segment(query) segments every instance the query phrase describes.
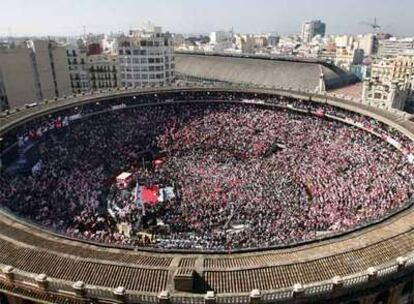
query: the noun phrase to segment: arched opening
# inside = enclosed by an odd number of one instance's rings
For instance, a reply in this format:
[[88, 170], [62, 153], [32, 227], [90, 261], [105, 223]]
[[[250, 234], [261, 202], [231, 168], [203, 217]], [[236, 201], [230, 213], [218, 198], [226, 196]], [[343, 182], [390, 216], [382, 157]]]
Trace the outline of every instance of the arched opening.
[[375, 300], [374, 303], [375, 304], [387, 304], [389, 299], [389, 291], [387, 290], [388, 291], [384, 291], [379, 294], [378, 295]]

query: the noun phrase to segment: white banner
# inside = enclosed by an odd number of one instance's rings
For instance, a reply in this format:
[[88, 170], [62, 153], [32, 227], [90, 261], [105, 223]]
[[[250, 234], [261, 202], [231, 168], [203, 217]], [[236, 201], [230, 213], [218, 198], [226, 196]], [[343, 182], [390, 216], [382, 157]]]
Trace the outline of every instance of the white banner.
[[75, 115], [69, 116], [69, 121], [72, 121], [80, 119], [82, 116], [81, 114], [77, 114]]
[[118, 104], [120, 105], [115, 105], [111, 107], [113, 111], [114, 110], [117, 110], [122, 109], [127, 107], [126, 104]]
[[392, 138], [391, 137], [387, 137], [387, 142], [399, 150], [402, 148], [402, 145], [398, 142]]

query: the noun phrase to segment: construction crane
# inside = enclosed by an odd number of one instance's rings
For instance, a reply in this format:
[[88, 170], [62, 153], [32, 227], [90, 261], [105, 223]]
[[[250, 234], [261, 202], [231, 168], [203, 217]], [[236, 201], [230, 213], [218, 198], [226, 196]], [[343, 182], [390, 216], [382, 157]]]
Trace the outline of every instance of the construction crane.
[[375, 33], [379, 30], [382, 29], [382, 25], [381, 27], [377, 22], [377, 18], [375, 16], [373, 23], [369, 22], [361, 22], [362, 25], [365, 25], [371, 27]]

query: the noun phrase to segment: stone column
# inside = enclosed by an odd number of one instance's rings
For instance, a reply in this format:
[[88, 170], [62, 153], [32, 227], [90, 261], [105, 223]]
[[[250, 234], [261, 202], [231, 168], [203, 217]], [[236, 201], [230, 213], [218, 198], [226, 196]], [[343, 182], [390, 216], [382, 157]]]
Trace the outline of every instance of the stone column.
[[126, 291], [124, 287], [120, 286], [121, 287], [116, 288], [113, 292], [114, 297], [117, 302], [122, 303], [126, 303]]
[[376, 279], [377, 277], [378, 270], [374, 267], [371, 267], [367, 269], [367, 272], [369, 281], [372, 281]]
[[302, 284], [298, 283], [293, 286], [293, 294], [294, 298], [297, 298], [303, 295], [305, 291], [305, 290]]
[[14, 279], [14, 267], [10, 266], [5, 266], [2, 270], [2, 271], [5, 276], [9, 284], [13, 283]]
[[342, 288], [344, 283], [343, 284], [343, 280], [340, 276], [336, 276], [332, 279], [333, 287], [333, 294], [335, 295], [339, 293]]
[[39, 289], [42, 291], [46, 291], [48, 287], [48, 283], [46, 274], [39, 274], [35, 279]]
[[159, 294], [158, 299], [158, 303], [161, 304], [168, 304], [170, 303], [169, 296], [169, 292], [167, 291], [163, 291]]
[[76, 281], [72, 286], [72, 287], [75, 292], [77, 297], [82, 298], [86, 297], [85, 296], [85, 283], [82, 281]]
[[255, 289], [251, 291], [250, 296], [250, 303], [253, 304], [260, 304], [262, 299], [262, 296], [260, 290], [256, 289]]
[[216, 304], [216, 299], [214, 291], [208, 291], [206, 294], [204, 300], [205, 298], [205, 304]]

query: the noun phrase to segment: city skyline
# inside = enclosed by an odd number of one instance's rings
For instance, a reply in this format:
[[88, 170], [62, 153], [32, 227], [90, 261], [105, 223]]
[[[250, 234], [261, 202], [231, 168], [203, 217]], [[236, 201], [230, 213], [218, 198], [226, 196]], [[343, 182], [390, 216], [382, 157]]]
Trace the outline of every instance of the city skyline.
[[327, 34], [349, 34], [366, 33], [373, 30], [362, 22], [373, 22], [375, 16], [380, 25], [384, 26], [383, 31], [402, 36], [414, 34], [414, 27], [411, 22], [410, 12], [414, 11], [414, 2], [406, 0], [399, 1], [398, 6], [390, 0], [386, 0], [379, 3], [372, 0], [359, 1], [355, 0], [349, 0], [334, 4], [326, 0], [311, 1], [307, 0], [274, 0], [270, 1], [258, 0], [254, 2], [243, 0], [238, 1], [230, 0], [223, 1], [213, 0], [208, 2], [183, 0], [174, 1], [160, 0], [149, 2], [126, 0], [119, 2], [111, 0], [100, 1], [92, 0], [66, 1], [62, 0], [52, 1], [42, 0], [27, 3], [21, 0], [4, 0], [0, 7], [2, 11], [8, 13], [3, 15], [0, 21], [0, 36], [28, 36], [55, 35], [67, 36], [84, 34], [84, 32], [101, 33], [124, 31], [142, 26], [148, 21], [161, 26], [167, 31], [186, 34], [195, 33], [206, 33], [217, 30], [228, 30], [232, 28], [237, 32], [255, 33], [266, 32], [277, 32], [281, 34], [299, 34], [302, 22], [319, 18], [327, 24]]

